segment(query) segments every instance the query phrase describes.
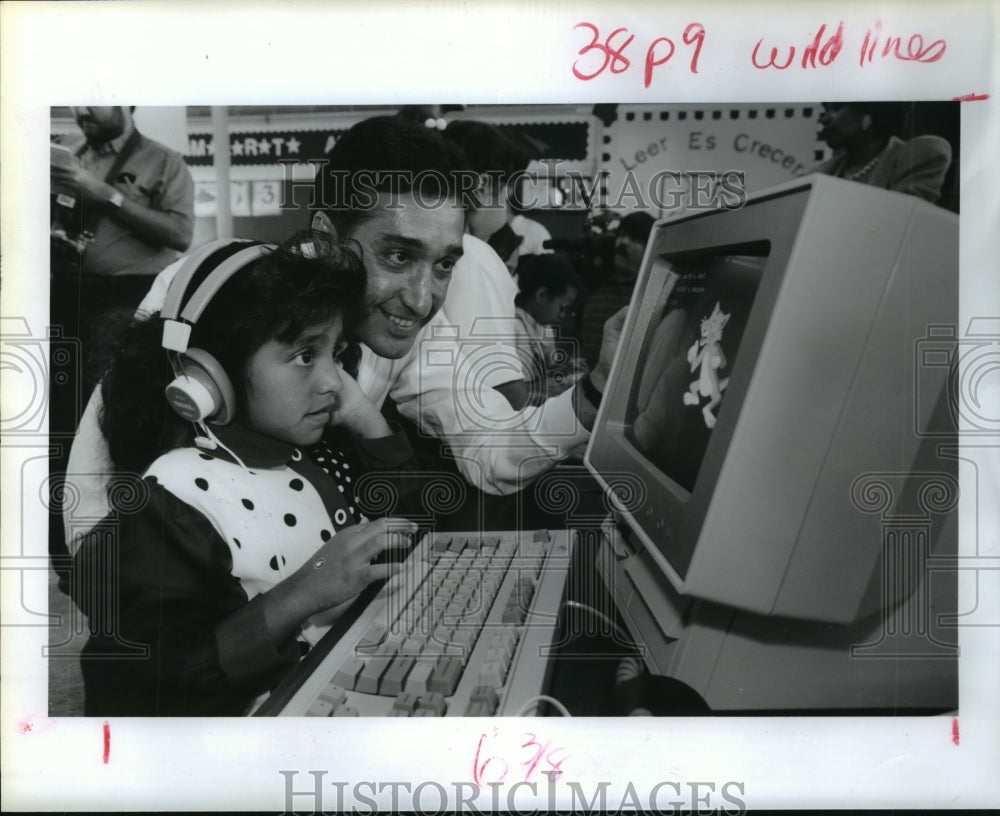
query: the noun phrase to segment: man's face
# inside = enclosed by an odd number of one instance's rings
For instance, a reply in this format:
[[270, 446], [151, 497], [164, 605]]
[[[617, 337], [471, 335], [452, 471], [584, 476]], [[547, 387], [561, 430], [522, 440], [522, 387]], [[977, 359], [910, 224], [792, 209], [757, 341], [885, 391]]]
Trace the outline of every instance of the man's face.
[[124, 111], [121, 107], [76, 107], [72, 108], [74, 116], [85, 137], [88, 144], [95, 145], [104, 144], [118, 137], [124, 132], [126, 121]]
[[359, 312], [349, 317], [349, 330], [354, 337], [367, 345], [378, 355], [389, 358], [399, 358], [409, 351], [418, 333], [443, 305], [454, 266], [463, 253], [462, 242], [466, 213], [451, 200], [432, 208], [409, 193], [402, 193], [396, 200], [397, 207], [389, 210], [390, 197], [381, 193], [375, 208], [360, 220], [346, 237], [357, 245], [364, 264], [367, 278], [365, 295]]

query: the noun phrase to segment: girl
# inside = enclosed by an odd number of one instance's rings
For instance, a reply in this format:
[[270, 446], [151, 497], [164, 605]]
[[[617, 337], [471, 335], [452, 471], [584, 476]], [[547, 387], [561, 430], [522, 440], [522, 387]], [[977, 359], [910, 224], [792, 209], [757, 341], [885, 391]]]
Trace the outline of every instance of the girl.
[[[259, 694], [271, 688], [323, 632], [322, 628], [368, 584], [396, 573], [398, 565], [370, 563], [389, 545], [388, 529], [411, 532], [414, 526], [398, 520], [354, 524], [352, 486], [360, 468], [397, 469], [410, 457], [404, 434], [394, 433], [343, 368], [343, 311], [362, 293], [364, 277], [356, 257], [318, 233], [281, 248], [234, 241], [196, 254], [179, 266], [161, 314], [134, 320], [120, 338], [104, 381], [102, 426], [116, 470], [143, 473], [140, 489], [87, 536], [76, 556], [73, 598], [90, 619], [92, 634], [82, 653], [87, 715], [240, 715]], [[354, 468], [338, 449], [343, 440], [354, 450]], [[335, 425], [345, 439], [331, 440], [327, 427]], [[307, 454], [312, 445], [324, 450], [313, 463]], [[115, 483], [108, 490], [115, 508]]]

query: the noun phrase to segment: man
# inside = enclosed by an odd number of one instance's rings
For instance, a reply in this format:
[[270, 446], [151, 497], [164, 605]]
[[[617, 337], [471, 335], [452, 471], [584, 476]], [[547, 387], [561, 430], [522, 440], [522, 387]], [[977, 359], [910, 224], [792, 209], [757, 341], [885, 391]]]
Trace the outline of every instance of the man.
[[591, 367], [596, 366], [602, 349], [602, 335], [605, 322], [618, 311], [629, 305], [632, 294], [654, 219], [646, 212], [634, 212], [623, 217], [618, 226], [614, 242], [613, 269], [608, 278], [591, 291], [587, 296], [582, 307], [580, 323], [581, 351], [583, 357]]
[[[72, 108], [83, 137], [68, 141], [50, 166], [53, 191], [53, 242], [55, 246], [53, 292], [54, 309], [60, 295], [72, 303], [65, 313], [95, 320], [101, 312], [116, 306], [135, 307], [148, 288], [152, 278], [190, 246], [193, 232], [193, 182], [181, 155], [137, 132], [132, 117], [133, 107], [91, 107]], [[69, 325], [67, 331], [81, 327]]]
[[[362, 310], [350, 320], [350, 330], [363, 346], [357, 383], [377, 407], [391, 397], [401, 414], [427, 434], [448, 444], [465, 479], [488, 494], [511, 494], [587, 441], [621, 325], [614, 323], [601, 363], [587, 387], [589, 399], [574, 388], [536, 408], [515, 411], [496, 388], [511, 372], [488, 355], [496, 336], [476, 336], [476, 320], [489, 319], [494, 298], [485, 293], [508, 271], [486, 244], [464, 233], [466, 216], [463, 197], [475, 187], [475, 175], [465, 171], [462, 158], [431, 131], [392, 116], [363, 121], [343, 135], [331, 153], [324, 180], [329, 207], [313, 215], [313, 227], [330, 230], [354, 247], [366, 267], [367, 283]], [[105, 455], [96, 422], [100, 396], [91, 401], [74, 446], [71, 473], [92, 473]], [[91, 517], [103, 497], [104, 479], [80, 478], [77, 487], [80, 515]], [[148, 311], [159, 310], [172, 270], [166, 270], [140, 307]], [[448, 284], [464, 275], [468, 284], [462, 298], [454, 298]]]
[[[358, 380], [365, 393], [379, 406], [390, 396], [403, 416], [448, 444], [465, 479], [487, 493], [510, 494], [578, 448], [588, 437], [596, 409], [592, 403], [606, 378], [616, 342], [613, 337], [603, 363], [594, 373], [590, 401], [573, 389], [537, 408], [514, 411], [496, 390], [496, 381], [520, 365], [516, 353], [516, 326], [506, 322], [514, 305], [487, 293], [510, 278], [505, 267], [481, 240], [462, 234], [465, 222], [464, 199], [477, 178], [464, 173], [464, 157], [452, 155], [447, 162], [431, 163], [433, 154], [448, 150], [434, 133], [390, 119], [373, 119], [360, 123], [345, 134], [329, 154], [328, 183], [341, 185], [342, 201], [313, 217], [313, 227], [326, 226], [340, 237], [360, 245], [370, 291], [382, 293], [366, 302], [367, 315], [351, 325], [364, 350]], [[393, 199], [390, 174], [404, 171], [417, 176], [430, 170], [456, 178], [455, 203], [447, 216], [426, 207], [411, 193], [401, 192]], [[356, 207], [373, 169], [386, 172], [377, 206], [368, 209]], [[379, 252], [393, 253], [409, 247], [405, 269], [381, 261]], [[407, 164], [407, 153], [419, 154], [419, 162]], [[384, 299], [390, 291], [400, 292], [396, 299]], [[441, 273], [450, 264], [450, 275]]]
[[[52, 440], [75, 431], [79, 414], [99, 375], [93, 371], [94, 341], [109, 310], [136, 308], [155, 276], [190, 246], [193, 233], [193, 181], [181, 155], [138, 132], [132, 119], [134, 107], [71, 107], [82, 135], [52, 147], [50, 174], [51, 198], [50, 322], [62, 338], [79, 341], [80, 352], [67, 377], [53, 377], [50, 394], [49, 430]], [[49, 488], [53, 496], [50, 546], [60, 552], [59, 491]], [[66, 468], [68, 442], [58, 446], [49, 467], [55, 481]]]

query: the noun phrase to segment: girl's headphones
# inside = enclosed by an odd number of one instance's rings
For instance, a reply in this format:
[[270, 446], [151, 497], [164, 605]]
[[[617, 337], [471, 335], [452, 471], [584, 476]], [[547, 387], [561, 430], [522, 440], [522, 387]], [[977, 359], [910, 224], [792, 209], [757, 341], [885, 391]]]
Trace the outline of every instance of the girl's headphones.
[[272, 244], [252, 244], [230, 256], [212, 270], [184, 304], [185, 294], [189, 285], [207, 258], [222, 248], [243, 241], [217, 240], [203, 247], [183, 260], [169, 287], [161, 314], [163, 321], [162, 347], [166, 349], [175, 378], [166, 388], [167, 401], [183, 419], [198, 423], [209, 421], [216, 425], [227, 425], [236, 413], [236, 395], [231, 380], [215, 357], [202, 349], [188, 347], [192, 329], [214, 295], [237, 272], [277, 247]]

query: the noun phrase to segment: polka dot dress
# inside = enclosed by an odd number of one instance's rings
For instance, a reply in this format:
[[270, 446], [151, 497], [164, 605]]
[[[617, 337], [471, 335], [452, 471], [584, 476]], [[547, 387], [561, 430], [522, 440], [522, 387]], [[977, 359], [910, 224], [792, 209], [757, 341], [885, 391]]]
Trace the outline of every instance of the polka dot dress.
[[354, 494], [354, 482], [356, 475], [356, 470], [352, 468], [348, 456], [342, 451], [333, 448], [323, 439], [316, 445], [309, 449], [307, 453], [312, 462], [333, 480], [339, 493], [342, 494], [347, 504], [347, 512], [351, 520], [355, 522], [365, 522], [369, 520], [356, 505]]
[[146, 473], [147, 478], [154, 478], [168, 491], [203, 514], [229, 546], [233, 563], [232, 571], [250, 598], [266, 591], [307, 562], [321, 547], [342, 529], [355, 523], [345, 497], [344, 505], [330, 515], [314, 485], [288, 466], [244, 468], [222, 458], [209, 455], [191, 447], [172, 451], [157, 459]]

